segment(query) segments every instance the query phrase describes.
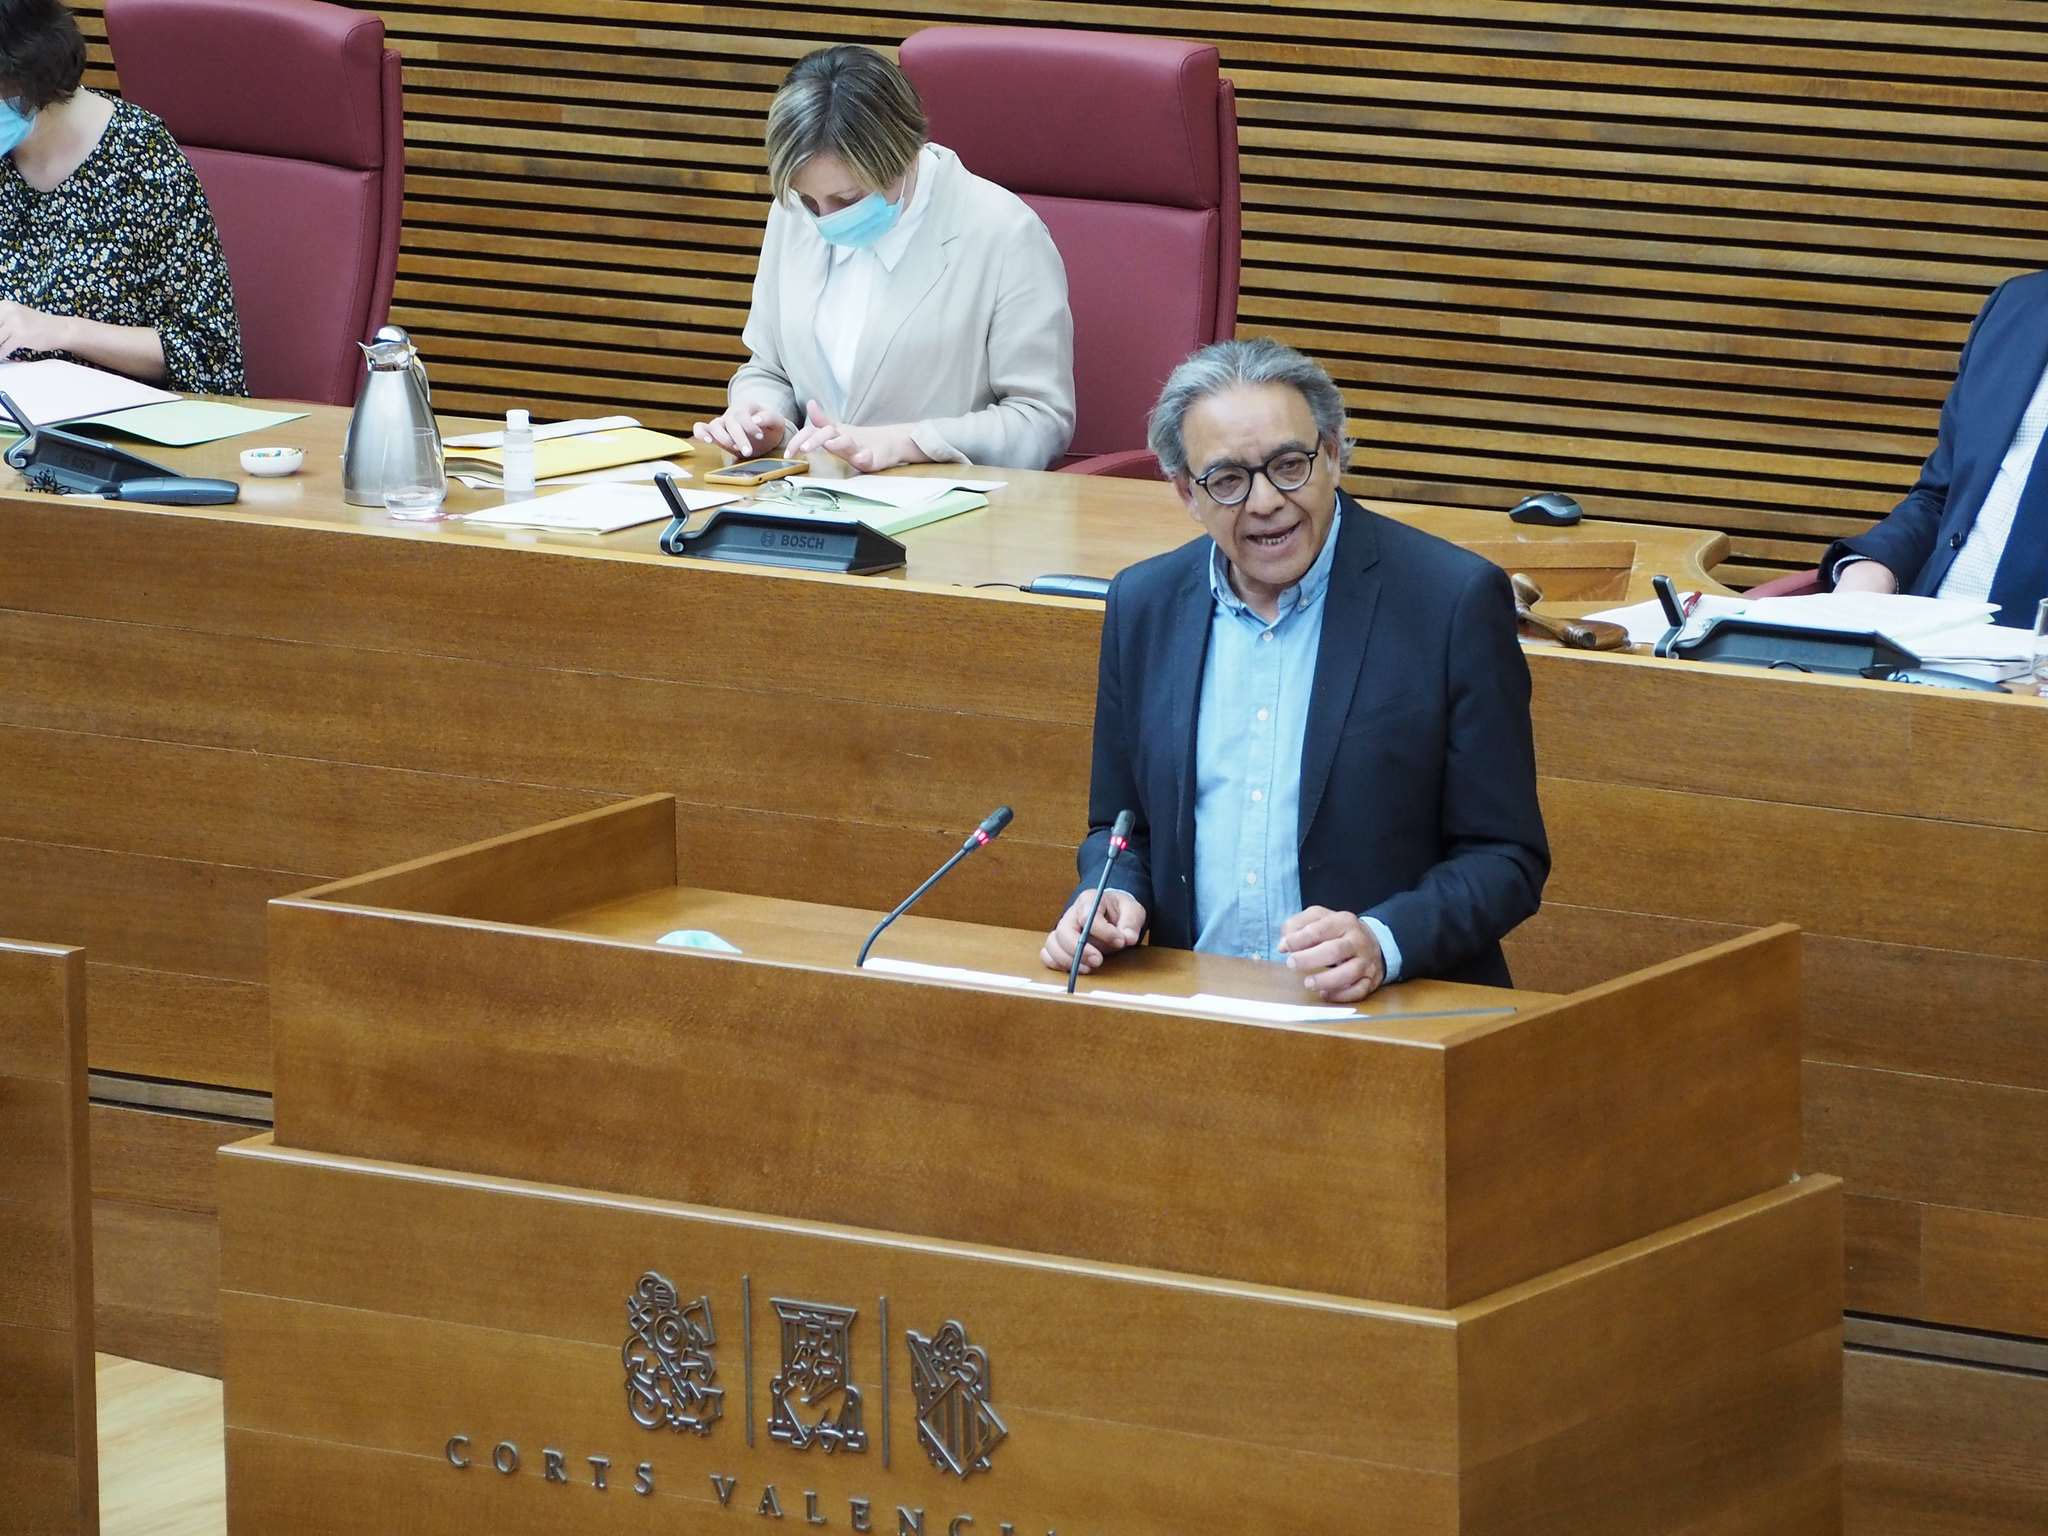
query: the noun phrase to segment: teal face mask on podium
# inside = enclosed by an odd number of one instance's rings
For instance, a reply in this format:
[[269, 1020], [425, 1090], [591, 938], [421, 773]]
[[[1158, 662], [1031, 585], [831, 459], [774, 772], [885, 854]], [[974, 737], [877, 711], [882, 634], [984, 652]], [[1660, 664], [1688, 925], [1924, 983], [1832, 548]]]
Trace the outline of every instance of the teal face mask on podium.
[[9, 154], [25, 140], [33, 129], [37, 113], [23, 110], [18, 97], [0, 101], [0, 157]]
[[864, 249], [873, 245], [895, 227], [903, 210], [902, 203], [891, 203], [878, 192], [872, 192], [855, 203], [827, 215], [812, 215], [813, 221], [820, 236], [833, 245], [856, 249]]

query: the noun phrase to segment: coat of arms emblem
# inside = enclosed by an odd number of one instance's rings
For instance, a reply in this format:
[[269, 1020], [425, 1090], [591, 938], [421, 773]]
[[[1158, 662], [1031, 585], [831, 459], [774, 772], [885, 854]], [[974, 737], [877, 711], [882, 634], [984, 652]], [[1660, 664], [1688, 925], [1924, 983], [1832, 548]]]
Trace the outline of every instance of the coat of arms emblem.
[[722, 1413], [723, 1389], [712, 1385], [716, 1366], [711, 1351], [717, 1340], [708, 1295], [682, 1307], [675, 1286], [658, 1272], [648, 1271], [627, 1301], [629, 1335], [622, 1348], [628, 1406], [635, 1421], [648, 1429], [663, 1427], [707, 1436]]
[[934, 1466], [963, 1478], [974, 1472], [989, 1470], [991, 1453], [1008, 1432], [989, 1401], [989, 1372], [986, 1351], [968, 1344], [962, 1325], [949, 1320], [930, 1338], [908, 1330], [906, 1337], [912, 1360], [919, 1438]]
[[[817, 1443], [828, 1453], [838, 1450], [865, 1451], [868, 1441], [862, 1424], [861, 1391], [849, 1382], [849, 1332], [857, 1311], [852, 1308], [772, 1298], [781, 1323], [781, 1370], [771, 1379], [768, 1427], [771, 1437], [802, 1451]], [[809, 1421], [798, 1413], [798, 1407], [824, 1410]], [[838, 1399], [836, 1416], [832, 1410], [834, 1398]]]

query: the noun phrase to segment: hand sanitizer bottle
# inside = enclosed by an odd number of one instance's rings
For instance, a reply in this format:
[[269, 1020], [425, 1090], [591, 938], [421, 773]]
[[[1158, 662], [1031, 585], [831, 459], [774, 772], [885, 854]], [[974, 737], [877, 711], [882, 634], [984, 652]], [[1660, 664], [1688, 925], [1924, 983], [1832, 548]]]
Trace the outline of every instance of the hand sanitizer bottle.
[[528, 411], [515, 408], [507, 411], [503, 442], [503, 481], [504, 501], [509, 502], [531, 499], [535, 496], [535, 459], [534, 436]]

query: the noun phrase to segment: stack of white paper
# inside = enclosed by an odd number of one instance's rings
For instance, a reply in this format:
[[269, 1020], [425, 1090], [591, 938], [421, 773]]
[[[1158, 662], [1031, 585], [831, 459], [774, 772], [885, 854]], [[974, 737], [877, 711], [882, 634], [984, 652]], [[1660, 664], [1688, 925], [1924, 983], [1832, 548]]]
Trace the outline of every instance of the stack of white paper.
[[179, 395], [112, 373], [59, 359], [0, 363], [0, 392], [5, 392], [34, 426], [52, 425], [144, 405], [180, 401]]
[[[1661, 639], [1670, 626], [1660, 601], [1652, 600], [1587, 615], [1591, 619], [1604, 620], [1624, 625], [1633, 644], [1652, 644]], [[1687, 636], [1696, 634], [1713, 618], [1743, 612], [1748, 605], [1743, 598], [1701, 594], [1682, 632]]]
[[[1994, 606], [1984, 601], [1892, 594], [1838, 592], [1756, 600], [1702, 595], [1681, 636], [1694, 637], [1715, 617], [1738, 616], [1795, 627], [1881, 634], [1937, 669], [1998, 682], [2024, 674], [2031, 662], [2032, 632], [1993, 624]], [[1634, 643], [1658, 641], [1669, 627], [1660, 602], [1649, 601], [1588, 616], [1625, 624]]]
[[1970, 625], [1989, 625], [1996, 608], [1987, 602], [1896, 594], [1833, 592], [1750, 602], [1744, 612], [1747, 617], [1797, 627], [1879, 633], [1910, 650], [1914, 637]]
[[[623, 484], [594, 484], [464, 514], [463, 521], [481, 526], [595, 534], [608, 533], [650, 522], [667, 520], [672, 514], [657, 488], [651, 485]], [[691, 513], [740, 500], [731, 494], [680, 487], [676, 489]]]
[[[532, 427], [532, 434], [535, 442], [602, 431], [636, 427], [642, 425], [637, 418], [621, 415], [599, 418], [576, 419]], [[448, 448], [497, 448], [503, 446], [503, 429], [487, 431], [446, 438], [443, 446]]]
[[[535, 483], [542, 487], [562, 487], [593, 484], [634, 483], [652, 484], [657, 472], [667, 472], [675, 479], [690, 479], [690, 471], [667, 459], [650, 461], [541, 479]], [[502, 490], [502, 480], [495, 478], [456, 472], [451, 474], [452, 478], [473, 489]]]

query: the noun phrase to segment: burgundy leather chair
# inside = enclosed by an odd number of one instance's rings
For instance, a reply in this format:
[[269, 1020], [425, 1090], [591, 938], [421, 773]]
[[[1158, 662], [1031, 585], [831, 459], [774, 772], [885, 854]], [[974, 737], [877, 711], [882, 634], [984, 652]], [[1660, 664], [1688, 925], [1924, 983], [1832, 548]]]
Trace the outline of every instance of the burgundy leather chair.
[[254, 395], [339, 404], [352, 404], [365, 365], [356, 345], [387, 322], [395, 280], [403, 202], [403, 121], [400, 55], [384, 47], [384, 23], [372, 14], [314, 0], [105, 0], [104, 19], [124, 97], [161, 117], [195, 168], [215, 216], [236, 294], [249, 387]]
[[1057, 29], [963, 26], [927, 28], [904, 41], [898, 59], [926, 105], [932, 140], [955, 151], [970, 170], [1019, 194], [1044, 219], [1065, 262], [1075, 329], [1077, 416], [1070, 471], [1155, 478], [1159, 467], [1144, 446], [1146, 418], [1168, 373], [1194, 349], [1235, 334], [1240, 262], [1241, 200], [1234, 92], [1212, 46], [1161, 38]]

